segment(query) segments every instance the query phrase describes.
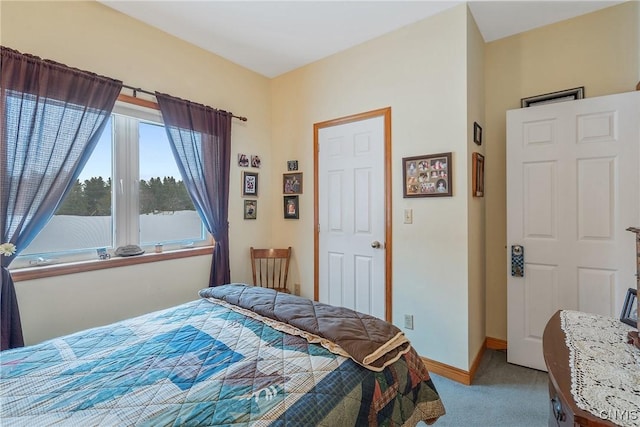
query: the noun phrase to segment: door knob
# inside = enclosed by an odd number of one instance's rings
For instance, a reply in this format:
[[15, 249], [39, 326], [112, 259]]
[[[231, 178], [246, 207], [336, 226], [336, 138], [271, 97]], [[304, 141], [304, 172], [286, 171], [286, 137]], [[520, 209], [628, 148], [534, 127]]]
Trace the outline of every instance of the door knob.
[[378, 241], [374, 241], [371, 243], [371, 247], [373, 248], [377, 248], [376, 249], [381, 247], [381, 243]]

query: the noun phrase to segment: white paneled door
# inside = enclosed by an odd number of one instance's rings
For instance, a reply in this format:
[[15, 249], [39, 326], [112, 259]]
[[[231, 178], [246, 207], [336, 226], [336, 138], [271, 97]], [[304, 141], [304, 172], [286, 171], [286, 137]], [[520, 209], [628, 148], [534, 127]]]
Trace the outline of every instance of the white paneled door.
[[[558, 309], [570, 309], [618, 317], [627, 289], [635, 285], [635, 235], [624, 229], [640, 226], [640, 177], [639, 173], [640, 117], [640, 91], [507, 111], [507, 150], [508, 362], [546, 371], [542, 353], [542, 334], [548, 320]], [[523, 277], [512, 275], [512, 244], [524, 247]]]
[[318, 204], [317, 208], [318, 230], [318, 280], [317, 297], [320, 302], [346, 307], [384, 319], [386, 315], [385, 246], [385, 116], [379, 115], [370, 118], [317, 128], [318, 164]]

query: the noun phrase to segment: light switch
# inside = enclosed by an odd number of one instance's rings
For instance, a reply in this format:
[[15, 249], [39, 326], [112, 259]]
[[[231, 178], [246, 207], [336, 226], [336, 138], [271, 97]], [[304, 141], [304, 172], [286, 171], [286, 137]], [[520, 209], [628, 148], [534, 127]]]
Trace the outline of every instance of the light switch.
[[404, 223], [407, 224], [412, 224], [413, 217], [412, 210], [413, 209], [405, 209], [404, 212]]

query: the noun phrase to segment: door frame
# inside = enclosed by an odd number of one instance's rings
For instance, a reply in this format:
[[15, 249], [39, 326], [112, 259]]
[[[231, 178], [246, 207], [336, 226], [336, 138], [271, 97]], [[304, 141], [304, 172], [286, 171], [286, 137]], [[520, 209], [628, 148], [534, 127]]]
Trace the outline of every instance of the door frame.
[[382, 116], [384, 120], [384, 202], [385, 254], [385, 319], [391, 323], [392, 315], [392, 210], [391, 165], [391, 107], [379, 109], [321, 122], [314, 124], [314, 144], [313, 148], [314, 158], [314, 300], [319, 301], [319, 191], [319, 133], [320, 129], [361, 121]]

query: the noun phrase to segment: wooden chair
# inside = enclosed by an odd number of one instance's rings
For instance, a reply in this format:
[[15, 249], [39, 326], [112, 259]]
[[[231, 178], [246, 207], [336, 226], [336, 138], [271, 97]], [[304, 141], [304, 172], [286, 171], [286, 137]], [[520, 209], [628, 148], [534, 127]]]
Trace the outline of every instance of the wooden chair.
[[253, 285], [258, 286], [275, 289], [277, 291], [291, 293], [287, 287], [287, 281], [290, 257], [291, 255], [291, 247], [284, 249], [255, 249], [251, 246], [250, 250], [253, 279]]

